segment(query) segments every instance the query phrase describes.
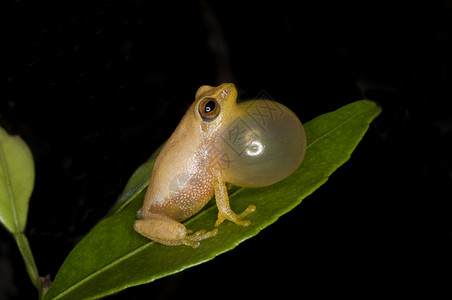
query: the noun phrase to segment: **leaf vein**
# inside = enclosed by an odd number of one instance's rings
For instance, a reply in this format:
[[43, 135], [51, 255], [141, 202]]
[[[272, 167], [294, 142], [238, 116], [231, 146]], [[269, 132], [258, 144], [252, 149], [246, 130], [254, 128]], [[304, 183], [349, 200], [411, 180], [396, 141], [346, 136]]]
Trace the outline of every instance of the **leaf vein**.
[[3, 148], [2, 142], [0, 140], [0, 159], [3, 171], [5, 175], [6, 187], [7, 185], [8, 194], [10, 202], [14, 225], [14, 232], [17, 232], [19, 228], [19, 222], [17, 214], [14, 196], [8, 168], [5, 155]]
[[112, 262], [92, 273], [60, 293], [55, 297], [52, 299], [59, 299], [70, 293], [72, 291], [78, 287], [83, 285], [86, 282], [90, 280], [103, 272], [108, 269], [115, 266], [123, 261], [148, 247], [151, 243], [152, 244], [156, 242], [150, 241], [145, 244], [126, 254], [117, 258]]
[[345, 120], [335, 127], [331, 129], [326, 132], [309, 143], [307, 144], [306, 149], [307, 149], [313, 145], [314, 144], [321, 140], [328, 135], [339, 128], [343, 126], [347, 123], [351, 121], [358, 113], [355, 113], [347, 119]]

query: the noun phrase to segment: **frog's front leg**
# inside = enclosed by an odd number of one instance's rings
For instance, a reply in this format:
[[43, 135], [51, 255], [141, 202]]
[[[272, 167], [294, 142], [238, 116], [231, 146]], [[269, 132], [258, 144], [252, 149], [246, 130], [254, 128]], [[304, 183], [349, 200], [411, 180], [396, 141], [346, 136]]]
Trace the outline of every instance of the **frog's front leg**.
[[217, 206], [219, 211], [218, 214], [218, 218], [214, 226], [219, 226], [224, 220], [228, 220], [233, 222], [238, 225], [244, 226], [248, 226], [252, 221], [242, 219], [256, 210], [256, 205], [249, 205], [242, 213], [238, 214], [234, 213], [231, 208], [229, 203], [229, 199], [227, 189], [222, 175], [219, 169], [214, 170], [215, 180], [215, 197]]
[[203, 240], [216, 235], [219, 229], [216, 229], [209, 231], [202, 230], [190, 235], [191, 230], [187, 230], [185, 226], [172, 218], [164, 215], [156, 214], [152, 214], [144, 219], [135, 221], [134, 228], [137, 232], [150, 239], [162, 244], [173, 246], [180, 245], [187, 245], [195, 248], [199, 246], [199, 241]]

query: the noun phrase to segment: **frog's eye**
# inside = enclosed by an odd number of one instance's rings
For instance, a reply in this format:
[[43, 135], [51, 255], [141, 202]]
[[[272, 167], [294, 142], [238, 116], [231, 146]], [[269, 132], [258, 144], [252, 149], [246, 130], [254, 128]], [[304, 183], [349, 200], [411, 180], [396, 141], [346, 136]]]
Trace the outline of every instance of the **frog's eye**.
[[208, 122], [213, 120], [218, 116], [220, 111], [220, 107], [216, 100], [212, 98], [204, 98], [199, 104], [198, 110], [200, 115], [203, 120]]

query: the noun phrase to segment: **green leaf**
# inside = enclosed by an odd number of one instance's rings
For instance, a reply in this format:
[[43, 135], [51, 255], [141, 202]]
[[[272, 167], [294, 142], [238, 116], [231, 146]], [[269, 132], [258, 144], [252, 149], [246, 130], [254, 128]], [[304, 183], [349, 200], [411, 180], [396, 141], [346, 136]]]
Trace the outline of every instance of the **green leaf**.
[[29, 201], [34, 185], [34, 164], [31, 152], [25, 142], [19, 136], [10, 136], [4, 129], [0, 127], [0, 222], [12, 233], [22, 232], [25, 227], [28, 213]]
[[[89, 299], [101, 297], [129, 287], [150, 282], [162, 277], [167, 276], [212, 259], [216, 256], [232, 249], [242, 242], [253, 236], [299, 204], [302, 200], [325, 182], [333, 171], [349, 159], [350, 155], [365, 133], [370, 123], [381, 110], [372, 102], [363, 100], [347, 105], [332, 113], [325, 114], [305, 124], [305, 128], [308, 139], [308, 147], [305, 159], [300, 168], [288, 178], [276, 184], [263, 188], [249, 189], [241, 188], [229, 197], [232, 209], [239, 212], [246, 208], [248, 204], [255, 204], [258, 210], [247, 217], [253, 222], [247, 227], [242, 227], [226, 221], [219, 226], [219, 234], [215, 237], [202, 241], [200, 247], [195, 249], [185, 246], [172, 247], [164, 246], [148, 240], [135, 232], [133, 228], [137, 210], [141, 207], [145, 191], [144, 189], [122, 210], [101, 222], [72, 250], [60, 270], [44, 299]], [[217, 207], [212, 205], [184, 223], [187, 228], [195, 230], [212, 229], [217, 216]]]

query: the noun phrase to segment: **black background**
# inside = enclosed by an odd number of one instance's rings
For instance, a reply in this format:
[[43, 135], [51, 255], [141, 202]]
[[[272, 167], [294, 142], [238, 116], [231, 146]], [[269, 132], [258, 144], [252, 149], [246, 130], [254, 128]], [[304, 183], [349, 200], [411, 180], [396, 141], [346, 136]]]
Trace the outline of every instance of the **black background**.
[[[377, 294], [433, 292], [452, 286], [452, 112], [451, 108], [452, 50], [452, 1], [372, 1], [327, 3], [323, 1], [285, 2], [186, 1], [182, 3], [143, 1], [83, 1], [5, 1], [1, 64], [0, 125], [25, 139], [33, 153], [36, 166], [36, 181], [26, 231], [41, 275], [50, 274], [53, 278], [70, 250], [106, 213], [135, 169], [169, 136], [192, 101], [199, 85], [235, 82], [241, 99], [251, 99], [263, 91], [276, 100], [290, 107], [303, 122], [362, 98], [375, 100], [383, 109], [348, 162], [331, 176], [328, 182], [296, 208], [251, 240], [205, 264], [143, 286], [132, 288], [115, 295], [111, 299], [128, 299], [144, 296], [154, 299], [197, 296], [236, 295], [258, 297], [276, 293], [280, 296], [337, 295], [366, 297]], [[0, 228], [0, 299], [36, 299], [36, 293], [30, 282], [11, 234]]]

